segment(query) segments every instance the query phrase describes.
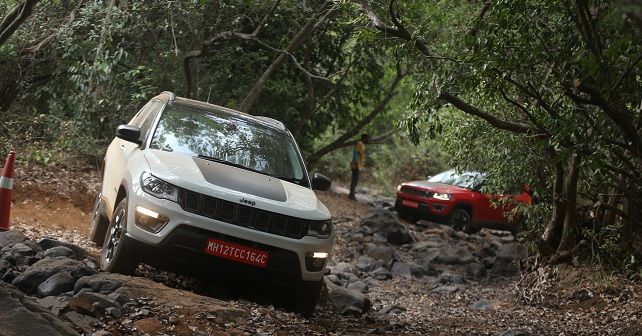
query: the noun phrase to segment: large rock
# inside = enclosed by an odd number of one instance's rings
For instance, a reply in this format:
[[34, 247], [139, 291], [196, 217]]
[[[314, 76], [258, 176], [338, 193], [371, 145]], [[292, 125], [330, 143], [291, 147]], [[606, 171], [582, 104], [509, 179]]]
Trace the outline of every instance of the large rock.
[[361, 226], [367, 228], [371, 232], [383, 236], [389, 243], [401, 245], [399, 244], [411, 243], [412, 239], [405, 226], [399, 223], [393, 214], [388, 210], [384, 208], [373, 208], [367, 212], [361, 223]]
[[61, 272], [63, 273], [58, 273], [51, 276], [37, 287], [37, 293], [38, 297], [56, 296], [69, 291], [73, 290], [76, 279], [72, 275], [67, 272]]
[[477, 280], [481, 279], [486, 276], [486, 270], [484, 266], [478, 263], [470, 263], [466, 265], [465, 270], [465, 274], [467, 279], [473, 280]]
[[332, 274], [349, 273], [353, 274], [357, 274], [358, 270], [356, 266], [350, 263], [344, 262], [340, 262], [334, 266], [330, 266], [328, 267], [330, 270]]
[[328, 290], [329, 297], [331, 301], [340, 314], [362, 314], [368, 312], [371, 307], [370, 299], [364, 294], [359, 291], [353, 290], [338, 286], [330, 281], [326, 280], [325, 283]]
[[364, 254], [365, 255], [375, 260], [381, 260], [384, 264], [389, 266], [392, 262], [394, 258], [394, 249], [388, 246], [379, 246], [371, 244], [368, 245]]
[[12, 284], [19, 288], [20, 290], [29, 295], [34, 295], [39, 285], [55, 274], [60, 273], [67, 273], [75, 279], [96, 273], [93, 269], [88, 266], [83, 262], [71, 259], [58, 257], [59, 258], [46, 258], [39, 261], [34, 264], [28, 269], [13, 280]]
[[87, 254], [85, 250], [79, 246], [52, 238], [48, 237], [44, 237], [38, 241], [38, 245], [39, 244], [43, 250], [48, 250], [52, 248], [61, 246], [69, 249], [74, 252], [73, 258], [77, 260], [82, 260], [87, 258]]
[[41, 306], [33, 299], [25, 295], [19, 291], [13, 286], [5, 283], [0, 283], [0, 332], [3, 336], [36, 335], [79, 335], [76, 332], [50, 312], [45, 309]]
[[55, 315], [58, 316], [62, 312], [68, 307], [68, 302], [70, 299], [69, 297], [59, 296], [48, 296], [37, 300], [40, 305], [47, 309]]
[[437, 262], [449, 265], [456, 264], [465, 264], [470, 263], [475, 261], [474, 257], [468, 248], [463, 246], [449, 247], [451, 246], [440, 249], [439, 252], [434, 261]]
[[75, 311], [84, 314], [86, 314], [98, 317], [104, 314], [106, 309], [113, 307], [120, 309], [122, 309], [121, 305], [113, 299], [101, 294], [89, 292], [85, 292], [74, 297], [69, 300], [69, 307]]
[[522, 244], [515, 242], [511, 243], [505, 244], [500, 247], [498, 252], [497, 257], [502, 259], [512, 261], [516, 261], [524, 259], [529, 255], [526, 249]]
[[0, 249], [1, 249], [7, 246], [11, 246], [15, 244], [24, 242], [28, 239], [26, 236], [19, 232], [14, 230], [11, 230], [7, 231], [0, 231]]
[[102, 273], [81, 277], [75, 284], [74, 288], [74, 293], [78, 293], [81, 289], [86, 288], [90, 288], [92, 292], [94, 292], [107, 295], [113, 292], [122, 286], [122, 282], [112, 279], [108, 274]]
[[395, 275], [400, 276], [408, 279], [412, 279], [414, 277], [420, 277], [425, 274], [424, 269], [418, 265], [412, 262], [407, 263], [403, 262], [396, 262], [392, 265], [391, 272]]
[[520, 271], [517, 265], [514, 261], [503, 259], [497, 259], [493, 266], [491, 271], [492, 275], [496, 276], [505, 277], [510, 277], [518, 275]]

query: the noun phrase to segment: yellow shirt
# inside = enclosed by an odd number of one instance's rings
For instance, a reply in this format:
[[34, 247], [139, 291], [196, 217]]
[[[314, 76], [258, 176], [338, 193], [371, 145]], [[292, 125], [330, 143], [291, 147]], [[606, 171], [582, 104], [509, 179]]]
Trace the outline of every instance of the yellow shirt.
[[363, 142], [362, 141], [358, 141], [354, 146], [353, 153], [353, 158], [351, 162], [351, 169], [358, 169], [360, 170], [364, 168], [365, 160], [365, 146]]

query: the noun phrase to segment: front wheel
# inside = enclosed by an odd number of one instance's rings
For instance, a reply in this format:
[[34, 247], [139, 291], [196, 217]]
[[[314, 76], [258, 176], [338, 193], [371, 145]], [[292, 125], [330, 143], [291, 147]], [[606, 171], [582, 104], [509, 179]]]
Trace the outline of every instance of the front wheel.
[[461, 208], [457, 208], [451, 213], [448, 220], [448, 224], [454, 228], [455, 230], [459, 230], [463, 231], [467, 233], [472, 233], [476, 231], [474, 226], [473, 226], [470, 213], [465, 209]]
[[127, 225], [127, 198], [123, 198], [115, 209], [110, 223], [106, 231], [101, 253], [101, 269], [105, 271], [124, 274], [133, 274], [138, 264], [137, 259], [129, 250], [125, 236]]
[[323, 285], [323, 280], [316, 283], [311, 283], [307, 282], [297, 287], [288, 299], [286, 299], [286, 308], [292, 312], [297, 313], [306, 318], [310, 318], [315, 310], [320, 297], [321, 292]]
[[101, 201], [101, 194], [99, 194], [96, 199], [96, 202], [94, 208], [92, 220], [89, 232], [89, 239], [97, 245], [95, 246], [102, 246], [104, 242], [106, 231], [109, 225], [109, 221], [104, 215], [103, 203]]

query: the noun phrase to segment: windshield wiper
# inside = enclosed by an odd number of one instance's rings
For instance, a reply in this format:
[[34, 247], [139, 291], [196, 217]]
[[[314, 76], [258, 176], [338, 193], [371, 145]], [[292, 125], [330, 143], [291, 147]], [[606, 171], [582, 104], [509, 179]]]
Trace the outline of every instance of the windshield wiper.
[[239, 168], [266, 175], [270, 175], [264, 172], [254, 169], [247, 167], [243, 165], [231, 162], [214, 157], [207, 156], [198, 154], [198, 158], [199, 158], [219, 163]]

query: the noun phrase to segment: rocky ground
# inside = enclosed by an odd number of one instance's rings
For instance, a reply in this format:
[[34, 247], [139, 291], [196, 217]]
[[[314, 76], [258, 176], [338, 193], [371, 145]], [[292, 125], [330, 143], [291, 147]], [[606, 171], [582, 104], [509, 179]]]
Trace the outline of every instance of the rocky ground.
[[11, 231], [0, 233], [0, 329], [2, 335], [264, 335], [361, 335], [365, 334], [414, 335], [641, 335], [642, 331], [642, 289], [639, 283], [632, 283], [616, 278], [598, 278], [587, 269], [570, 266], [526, 268], [523, 261], [527, 256], [525, 236], [514, 237], [506, 232], [482, 230], [479, 234], [468, 235], [446, 226], [428, 222], [411, 223], [400, 221], [389, 209], [389, 200], [360, 196], [360, 202], [352, 202], [339, 192], [319, 193], [333, 214], [336, 230], [335, 245], [325, 280], [326, 287], [314, 318], [306, 319], [273, 306], [269, 297], [225, 284], [206, 282], [140, 266], [135, 277], [97, 272], [96, 260], [99, 251], [86, 240], [86, 230], [98, 181], [94, 168], [81, 166], [62, 166], [56, 167], [22, 166], [17, 171]]

